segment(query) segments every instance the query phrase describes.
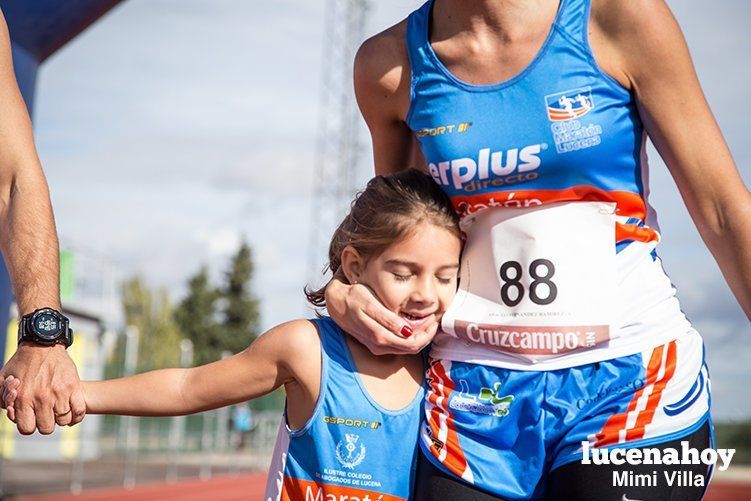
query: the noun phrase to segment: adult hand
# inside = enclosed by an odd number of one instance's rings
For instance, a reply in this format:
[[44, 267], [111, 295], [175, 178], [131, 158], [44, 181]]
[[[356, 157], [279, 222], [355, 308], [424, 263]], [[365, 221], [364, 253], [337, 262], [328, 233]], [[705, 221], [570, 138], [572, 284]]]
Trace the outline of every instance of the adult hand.
[[[44, 435], [53, 433], [55, 424], [61, 425], [73, 425], [79, 423], [85, 415], [85, 402], [81, 383], [75, 365], [62, 345], [44, 346], [25, 343], [21, 343], [16, 352], [0, 371], [0, 385], [9, 375], [17, 378], [21, 383], [17, 390], [17, 395], [13, 404], [14, 410], [9, 417], [14, 417], [19, 432], [25, 435], [32, 434], [36, 428]], [[7, 407], [0, 391], [0, 406]]]
[[2, 385], [0, 385], [0, 399], [2, 399], [4, 405], [6, 406], [7, 416], [12, 422], [16, 423], [14, 404], [20, 385], [20, 380], [11, 375], [6, 377]]
[[410, 325], [401, 317], [389, 310], [380, 302], [369, 288], [361, 284], [348, 285], [334, 278], [326, 288], [326, 307], [333, 320], [346, 332], [354, 337], [375, 355], [417, 353], [430, 343], [437, 331], [439, 324], [436, 320], [429, 322], [424, 329], [413, 331]]

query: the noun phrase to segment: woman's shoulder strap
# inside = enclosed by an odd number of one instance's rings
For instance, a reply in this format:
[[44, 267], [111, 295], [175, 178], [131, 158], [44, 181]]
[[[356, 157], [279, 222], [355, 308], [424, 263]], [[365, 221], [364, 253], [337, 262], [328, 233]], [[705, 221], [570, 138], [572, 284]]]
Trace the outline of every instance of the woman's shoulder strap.
[[406, 44], [410, 65], [413, 80], [417, 79], [423, 73], [432, 67], [430, 63], [427, 51], [429, 44], [429, 26], [432, 9], [432, 0], [428, 0], [419, 8], [411, 13], [407, 18], [406, 37]]
[[563, 31], [577, 42], [584, 46], [588, 45], [587, 39], [588, 39], [587, 31], [591, 5], [591, 0], [561, 0], [559, 8], [560, 11], [557, 17], [557, 26]]

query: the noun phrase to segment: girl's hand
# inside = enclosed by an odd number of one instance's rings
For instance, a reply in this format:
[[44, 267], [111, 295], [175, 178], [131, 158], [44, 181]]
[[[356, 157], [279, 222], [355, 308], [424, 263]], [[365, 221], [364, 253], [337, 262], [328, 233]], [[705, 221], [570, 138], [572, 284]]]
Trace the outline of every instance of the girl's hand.
[[3, 387], [3, 400], [7, 408], [6, 410], [9, 420], [16, 424], [16, 420], [14, 404], [18, 394], [18, 389], [20, 386], [21, 381], [13, 376], [9, 376], [4, 380]]
[[375, 355], [417, 353], [430, 343], [437, 331], [439, 323], [434, 321], [427, 325], [424, 330], [413, 331], [410, 325], [401, 317], [384, 307], [369, 288], [361, 284], [348, 285], [334, 278], [326, 288], [326, 303], [328, 312], [334, 321], [346, 332], [354, 337]]

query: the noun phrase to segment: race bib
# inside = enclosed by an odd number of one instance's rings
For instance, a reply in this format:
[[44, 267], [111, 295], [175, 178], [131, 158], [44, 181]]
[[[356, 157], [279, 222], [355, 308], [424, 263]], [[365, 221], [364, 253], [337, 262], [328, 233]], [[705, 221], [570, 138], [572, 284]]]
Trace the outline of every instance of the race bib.
[[462, 220], [462, 227], [467, 239], [462, 258], [459, 292], [442, 321], [442, 330], [472, 345], [478, 345], [532, 362], [542, 361], [607, 343], [617, 334], [613, 324], [616, 303], [615, 246], [615, 203], [595, 202], [570, 202], [519, 209], [490, 208]]

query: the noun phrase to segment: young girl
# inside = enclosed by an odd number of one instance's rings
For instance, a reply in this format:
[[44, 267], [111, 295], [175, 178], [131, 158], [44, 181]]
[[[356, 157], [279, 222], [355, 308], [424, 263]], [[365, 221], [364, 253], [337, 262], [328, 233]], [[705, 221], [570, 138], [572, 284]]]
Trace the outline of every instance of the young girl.
[[[158, 370], [119, 379], [83, 383], [88, 413], [145, 416], [185, 415], [229, 405], [264, 395], [283, 385], [287, 395], [286, 422], [281, 425], [267, 486], [266, 500], [344, 499], [407, 500], [412, 484], [423, 392], [423, 359], [419, 354], [376, 356], [345, 333], [328, 316], [312, 320], [296, 320], [275, 327], [258, 338], [246, 350], [230, 358], [195, 368]], [[394, 175], [374, 177], [353, 203], [351, 211], [335, 232], [329, 249], [329, 268], [338, 279], [368, 286], [388, 309], [400, 315], [416, 330], [439, 320], [455, 295], [461, 243], [456, 216], [446, 196], [428, 176], [414, 169]], [[11, 419], [20, 381], [10, 377], [6, 382], [6, 401]], [[325, 306], [324, 289], [305, 292], [314, 306]]]

